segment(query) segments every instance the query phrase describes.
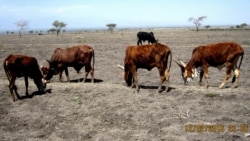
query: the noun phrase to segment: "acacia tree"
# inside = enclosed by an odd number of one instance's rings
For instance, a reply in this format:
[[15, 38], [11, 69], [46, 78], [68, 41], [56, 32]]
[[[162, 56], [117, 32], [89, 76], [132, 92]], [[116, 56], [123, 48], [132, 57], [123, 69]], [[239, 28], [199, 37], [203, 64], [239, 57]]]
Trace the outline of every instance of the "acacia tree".
[[240, 28], [244, 29], [244, 28], [248, 26], [246, 23], [242, 23], [240, 26]]
[[206, 29], [208, 29], [212, 26], [209, 25], [204, 26]]
[[199, 30], [200, 25], [201, 27], [201, 23], [200, 22], [204, 19], [208, 17], [206, 16], [202, 16], [197, 18], [190, 17], [188, 20], [189, 22], [193, 22], [194, 26], [195, 25], [197, 33]]
[[63, 27], [66, 27], [66, 24], [64, 22], [60, 22], [57, 20], [55, 20], [52, 25], [54, 26], [56, 30], [57, 36], [57, 38], [60, 32]]
[[22, 33], [22, 31], [27, 28], [28, 24], [28, 21], [22, 20], [20, 21], [19, 21], [13, 24], [17, 24], [16, 25], [19, 29], [19, 36], [21, 39]]
[[107, 26], [109, 31], [112, 33], [113, 33], [113, 31], [116, 26], [116, 24], [112, 23], [108, 24], [105, 25]]

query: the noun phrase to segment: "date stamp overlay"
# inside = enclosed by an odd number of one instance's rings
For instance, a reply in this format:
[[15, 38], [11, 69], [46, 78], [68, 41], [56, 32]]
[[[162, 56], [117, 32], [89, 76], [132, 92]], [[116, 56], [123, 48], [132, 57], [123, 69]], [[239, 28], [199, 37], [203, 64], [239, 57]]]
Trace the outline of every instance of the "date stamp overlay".
[[213, 133], [230, 132], [237, 132], [248, 133], [250, 131], [249, 126], [249, 125], [244, 123], [242, 124], [186, 124], [185, 127], [185, 131], [189, 133]]

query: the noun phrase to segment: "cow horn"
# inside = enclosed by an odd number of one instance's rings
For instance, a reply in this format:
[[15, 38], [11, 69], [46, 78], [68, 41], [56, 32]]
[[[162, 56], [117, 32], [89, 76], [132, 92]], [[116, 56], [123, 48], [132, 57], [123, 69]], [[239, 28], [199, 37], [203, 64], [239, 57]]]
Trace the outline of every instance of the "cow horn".
[[119, 64], [117, 65], [120, 69], [124, 70], [124, 66], [123, 66]]
[[180, 60], [181, 65], [184, 67], [186, 67], [187, 63], [186, 65], [183, 61]]
[[177, 62], [177, 60], [173, 60], [181, 67], [186, 67], [186, 65], [183, 61], [182, 62], [179, 58]]
[[179, 61], [175, 60], [174, 59], [174, 63], [175, 61], [178, 66], [183, 67], [183, 66]]
[[182, 66], [186, 67], [186, 65], [183, 61], [179, 60], [179, 62], [180, 62]]

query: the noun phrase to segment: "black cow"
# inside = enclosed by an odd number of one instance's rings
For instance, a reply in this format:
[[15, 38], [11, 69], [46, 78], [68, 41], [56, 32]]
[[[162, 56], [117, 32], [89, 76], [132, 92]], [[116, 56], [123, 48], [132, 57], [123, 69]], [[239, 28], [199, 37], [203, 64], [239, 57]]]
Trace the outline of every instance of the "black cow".
[[137, 39], [138, 37], [137, 45], [141, 44], [142, 46], [142, 40], [144, 43], [147, 39], [149, 45], [149, 43], [150, 43], [154, 44], [152, 43], [157, 43], [157, 41], [154, 36], [153, 32], [143, 32], [141, 31], [137, 33]]

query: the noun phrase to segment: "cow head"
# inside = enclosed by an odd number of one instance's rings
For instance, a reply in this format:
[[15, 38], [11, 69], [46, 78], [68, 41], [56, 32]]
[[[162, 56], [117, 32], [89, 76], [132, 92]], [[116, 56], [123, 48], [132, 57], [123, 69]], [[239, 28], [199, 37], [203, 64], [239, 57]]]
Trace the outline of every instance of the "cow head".
[[44, 92], [46, 88], [46, 85], [48, 81], [46, 81], [44, 77], [41, 79], [40, 85], [38, 86], [37, 86], [39, 90], [39, 91]]
[[43, 78], [42, 74], [39, 75], [42, 77], [38, 77], [38, 74], [37, 76], [36, 74], [37, 77], [34, 78], [34, 82], [40, 92], [45, 92], [46, 86], [46, 85], [48, 81], [46, 81], [44, 77]]
[[198, 72], [196, 68], [190, 68], [192, 69], [187, 68], [185, 63], [183, 61], [179, 60], [178, 61], [174, 60], [181, 69], [183, 81], [185, 85], [192, 81], [194, 78], [198, 76]]
[[40, 66], [40, 68], [44, 78], [47, 76], [49, 69], [49, 67], [47, 66]]
[[42, 71], [45, 78], [45, 80], [49, 81], [53, 76], [53, 75], [57, 75], [59, 72], [58, 67], [56, 62], [52, 62], [48, 60], [46, 61], [50, 64], [48, 65], [50, 66], [41, 68]]
[[125, 67], [121, 65], [118, 64], [117, 67], [118, 65], [118, 69], [119, 67], [122, 71], [122, 73], [121, 73], [124, 78], [127, 85], [127, 86], [131, 87], [129, 86], [132, 86], [133, 81], [132, 74], [129, 70], [128, 72], [128, 69], [125, 69]]

